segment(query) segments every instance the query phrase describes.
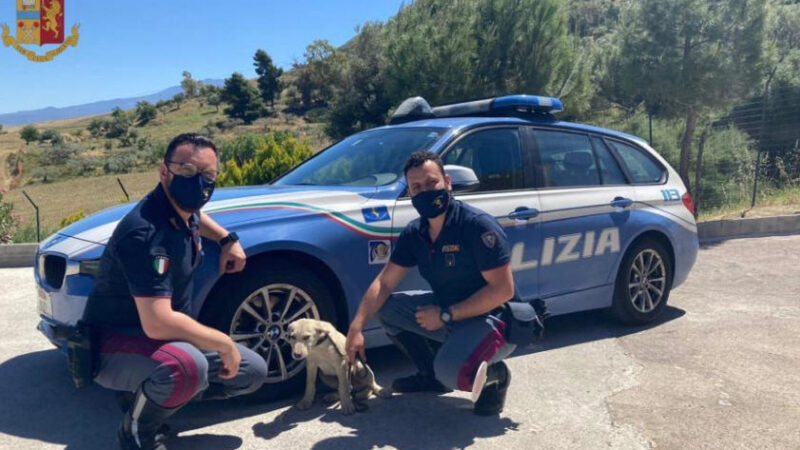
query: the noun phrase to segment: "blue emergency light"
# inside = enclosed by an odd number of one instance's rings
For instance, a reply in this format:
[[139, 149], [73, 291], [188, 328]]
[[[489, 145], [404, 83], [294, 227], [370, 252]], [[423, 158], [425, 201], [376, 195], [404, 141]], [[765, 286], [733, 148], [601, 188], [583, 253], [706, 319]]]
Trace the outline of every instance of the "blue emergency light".
[[550, 114], [563, 111], [563, 104], [560, 99], [553, 97], [538, 96], [521, 94], [491, 98], [440, 106], [432, 108], [422, 97], [415, 97], [404, 100], [389, 120], [391, 124], [431, 118], [439, 118], [473, 116], [501, 116], [527, 114]]

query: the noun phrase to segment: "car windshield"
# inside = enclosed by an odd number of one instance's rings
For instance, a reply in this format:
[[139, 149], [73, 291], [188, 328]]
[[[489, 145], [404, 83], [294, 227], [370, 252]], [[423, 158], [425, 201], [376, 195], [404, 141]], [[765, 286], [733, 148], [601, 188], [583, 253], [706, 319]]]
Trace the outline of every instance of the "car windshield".
[[409, 155], [415, 151], [429, 149], [444, 133], [447, 129], [439, 128], [408, 128], [404, 127], [379, 129], [355, 134], [339, 142], [302, 164], [272, 184], [277, 185], [370, 186], [386, 185], [394, 182], [403, 176], [403, 167]]

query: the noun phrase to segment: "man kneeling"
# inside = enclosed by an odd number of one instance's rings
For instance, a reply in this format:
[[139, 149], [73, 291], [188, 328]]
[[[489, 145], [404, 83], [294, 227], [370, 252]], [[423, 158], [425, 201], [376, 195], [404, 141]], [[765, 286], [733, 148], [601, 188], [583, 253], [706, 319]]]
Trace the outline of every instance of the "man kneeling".
[[[452, 389], [473, 392], [474, 412], [480, 415], [494, 415], [502, 411], [510, 378], [508, 367], [501, 361], [516, 348], [504, 339], [504, 323], [491, 312], [516, 296], [506, 235], [495, 219], [486, 213], [453, 199], [450, 177], [445, 174], [441, 160], [433, 153], [422, 151], [411, 155], [404, 169], [413, 205], [421, 216], [406, 226], [395, 245], [390, 260], [365, 293], [347, 336], [346, 348], [351, 361], [358, 352], [363, 356], [364, 348], [363, 326], [377, 314], [388, 336], [415, 364], [419, 372], [415, 375], [395, 380], [392, 387], [395, 392], [446, 392]], [[412, 266], [419, 266], [419, 272], [431, 286], [433, 292], [392, 294]]]

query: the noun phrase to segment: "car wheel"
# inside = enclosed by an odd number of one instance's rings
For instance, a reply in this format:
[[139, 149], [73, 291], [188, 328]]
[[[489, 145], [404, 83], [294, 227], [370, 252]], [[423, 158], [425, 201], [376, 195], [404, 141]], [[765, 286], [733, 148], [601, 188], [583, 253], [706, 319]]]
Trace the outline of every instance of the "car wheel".
[[290, 396], [300, 390], [304, 384], [305, 361], [297, 361], [291, 358], [291, 347], [286, 337], [287, 325], [293, 321], [302, 318], [309, 318], [328, 321], [335, 325], [337, 320], [332, 294], [315, 274], [301, 267], [273, 264], [250, 266], [245, 272], [230, 277], [218, 288], [201, 314], [201, 322], [206, 323], [230, 335], [234, 341], [251, 349], [263, 357], [268, 367], [268, 376], [263, 387], [255, 394], [265, 400], [273, 400]]
[[616, 280], [612, 311], [614, 316], [620, 321], [630, 324], [642, 324], [654, 321], [662, 312], [666, 306], [672, 282], [672, 269], [668, 253], [661, 242], [651, 239], [643, 239], [630, 249], [626, 254], [620, 266]]

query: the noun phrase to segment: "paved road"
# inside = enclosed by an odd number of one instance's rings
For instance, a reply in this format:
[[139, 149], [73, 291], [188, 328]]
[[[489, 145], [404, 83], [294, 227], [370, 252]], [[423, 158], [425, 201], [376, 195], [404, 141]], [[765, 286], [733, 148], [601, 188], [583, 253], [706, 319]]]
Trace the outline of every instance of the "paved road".
[[[337, 449], [390, 448], [446, 449], [469, 447], [485, 449], [708, 448], [733, 449], [800, 448], [800, 235], [728, 241], [704, 248], [688, 283], [674, 291], [663, 322], [646, 328], [628, 328], [609, 323], [601, 313], [585, 313], [552, 319], [546, 344], [542, 348], [516, 352], [509, 362], [514, 377], [505, 413], [499, 418], [473, 417], [466, 394], [452, 394], [440, 397], [410, 396], [370, 400], [370, 412], [348, 417], [318, 404], [303, 413], [292, 408], [290, 401], [262, 405], [252, 399], [190, 405], [172, 422], [181, 435], [171, 442], [170, 449], [233, 448]], [[0, 328], [6, 332], [0, 355], [0, 448], [28, 449], [51, 448], [109, 448], [120, 414], [112, 404], [112, 396], [101, 388], [72, 389], [62, 359], [36, 331], [34, 291], [29, 269], [0, 269]], [[382, 384], [412, 369], [391, 349], [379, 349], [368, 356]]]

